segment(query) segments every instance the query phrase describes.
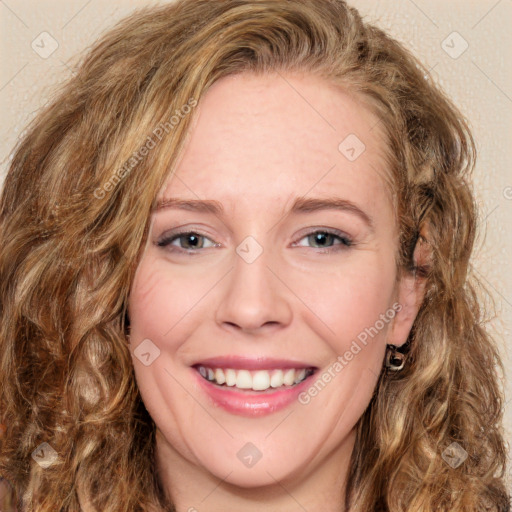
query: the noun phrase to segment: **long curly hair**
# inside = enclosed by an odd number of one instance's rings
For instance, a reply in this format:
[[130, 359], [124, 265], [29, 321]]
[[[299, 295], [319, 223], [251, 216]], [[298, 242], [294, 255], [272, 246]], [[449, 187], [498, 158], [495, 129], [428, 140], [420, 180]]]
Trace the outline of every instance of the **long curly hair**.
[[[155, 473], [155, 425], [145, 408], [137, 389], [128, 342], [127, 302], [132, 280], [147, 237], [150, 214], [157, 194], [175, 168], [195, 114], [192, 107], [218, 78], [237, 73], [310, 72], [357, 94], [378, 117], [385, 136], [400, 239], [397, 266], [404, 272], [416, 272], [426, 280], [426, 294], [404, 349], [408, 362], [403, 371], [392, 374], [383, 370], [368, 408], [360, 419], [347, 482], [346, 509], [355, 512], [510, 511], [510, 497], [505, 488], [506, 446], [501, 425], [503, 398], [500, 382], [504, 370], [495, 342], [485, 330], [480, 287], [471, 271], [470, 261], [478, 216], [470, 183], [476, 148], [466, 120], [429, 76], [425, 67], [401, 44], [362, 19], [356, 10], [340, 0], [179, 0], [170, 4], [139, 10], [115, 26], [91, 48], [51, 103], [38, 115], [16, 147], [0, 199], [0, 412], [6, 429], [0, 441], [0, 473], [13, 485], [19, 510], [28, 512], [173, 510]], [[419, 240], [428, 245], [432, 258], [429, 268], [414, 268], [413, 251]], [[454, 453], [467, 457], [461, 465], [452, 463]], [[41, 453], [51, 462], [44, 467], [36, 460]]]

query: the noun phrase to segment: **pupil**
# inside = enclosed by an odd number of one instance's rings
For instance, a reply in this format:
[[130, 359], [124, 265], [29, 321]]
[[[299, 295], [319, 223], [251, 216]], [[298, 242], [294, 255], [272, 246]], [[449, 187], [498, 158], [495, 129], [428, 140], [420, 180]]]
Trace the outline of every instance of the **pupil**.
[[328, 234], [326, 233], [320, 233], [315, 235], [317, 244], [319, 241], [321, 246], [322, 238], [324, 242], [325, 244], [325, 238], [331, 235]]
[[188, 235], [188, 237], [187, 237], [189, 241], [192, 240], [196, 240], [194, 241], [196, 242], [192, 241], [192, 243], [188, 245], [190, 245], [194, 247], [197, 247], [198, 243], [198, 238], [197, 236], [192, 234], [193, 235]]

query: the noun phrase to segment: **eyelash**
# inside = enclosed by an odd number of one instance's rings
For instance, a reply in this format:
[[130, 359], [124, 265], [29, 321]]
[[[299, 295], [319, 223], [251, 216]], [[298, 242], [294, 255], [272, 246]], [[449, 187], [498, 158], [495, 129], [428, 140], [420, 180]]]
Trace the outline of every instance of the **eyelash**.
[[[298, 241], [302, 240], [316, 234], [323, 234], [330, 235], [338, 239], [341, 243], [331, 246], [326, 249], [318, 248], [317, 251], [324, 254], [345, 250], [354, 245], [352, 240], [347, 235], [340, 231], [336, 230], [321, 229], [312, 231], [306, 234], [301, 238]], [[202, 237], [211, 241], [207, 236], [195, 231], [183, 231], [166, 236], [158, 240], [155, 244], [159, 247], [166, 248], [172, 252], [180, 252], [191, 255], [196, 255], [200, 253], [202, 248], [189, 250], [174, 246], [171, 248], [170, 244], [174, 241], [189, 235], [194, 235], [197, 237]], [[221, 244], [216, 244], [211, 247], [217, 247]], [[295, 241], [294, 245], [298, 243]], [[211, 248], [210, 246], [205, 249]]]

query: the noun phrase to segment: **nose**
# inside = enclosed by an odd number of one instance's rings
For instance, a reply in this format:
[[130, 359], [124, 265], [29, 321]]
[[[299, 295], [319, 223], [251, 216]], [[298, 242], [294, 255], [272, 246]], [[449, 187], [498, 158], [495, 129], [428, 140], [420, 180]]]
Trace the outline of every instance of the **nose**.
[[265, 250], [256, 260], [249, 263], [235, 253], [234, 267], [225, 278], [216, 314], [216, 320], [218, 325], [225, 329], [255, 334], [280, 329], [290, 324], [292, 318], [291, 299], [292, 291], [284, 284], [286, 281], [273, 266], [269, 255]]

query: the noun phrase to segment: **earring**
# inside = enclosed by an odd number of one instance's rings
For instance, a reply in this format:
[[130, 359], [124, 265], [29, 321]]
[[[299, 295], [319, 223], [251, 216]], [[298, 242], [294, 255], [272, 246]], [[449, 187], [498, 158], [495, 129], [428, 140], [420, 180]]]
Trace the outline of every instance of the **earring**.
[[392, 345], [387, 345], [386, 360], [385, 365], [388, 370], [394, 371], [398, 371], [402, 370], [405, 364], [406, 356], [402, 353], [398, 351], [396, 346]]

